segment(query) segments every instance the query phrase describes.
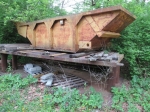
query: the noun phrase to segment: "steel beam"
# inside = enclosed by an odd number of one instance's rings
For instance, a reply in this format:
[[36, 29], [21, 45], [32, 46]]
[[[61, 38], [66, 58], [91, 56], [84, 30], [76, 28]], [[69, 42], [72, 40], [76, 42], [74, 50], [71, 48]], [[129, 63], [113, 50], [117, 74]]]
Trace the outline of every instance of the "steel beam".
[[111, 89], [111, 87], [113, 87], [119, 82], [120, 74], [120, 66], [115, 66], [117, 67], [112, 67], [112, 70], [110, 74], [109, 75], [107, 85], [107, 90], [110, 91]]
[[7, 60], [8, 54], [2, 54], [1, 52], [1, 66], [2, 72], [6, 72], [7, 66]]
[[18, 68], [17, 63], [17, 55], [12, 55], [12, 69], [15, 70]]

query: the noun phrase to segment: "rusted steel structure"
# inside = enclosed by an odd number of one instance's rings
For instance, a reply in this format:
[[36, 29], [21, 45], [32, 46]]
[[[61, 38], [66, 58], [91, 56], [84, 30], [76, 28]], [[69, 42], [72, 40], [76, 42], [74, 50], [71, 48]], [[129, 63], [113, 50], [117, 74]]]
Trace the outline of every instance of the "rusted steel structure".
[[[7, 68], [7, 59], [8, 55], [12, 55], [12, 67], [15, 71], [18, 67], [17, 66], [17, 56], [20, 56], [31, 57], [45, 59], [59, 61], [69, 62], [83, 64], [93, 65], [104, 66], [110, 67], [111, 69], [107, 83], [108, 83], [107, 88], [109, 91], [111, 88], [111, 87], [115, 86], [116, 82], [117, 84], [119, 80], [120, 70], [120, 66], [124, 66], [122, 65], [124, 64], [120, 63], [124, 56], [125, 55], [117, 53], [111, 52], [110, 52], [106, 58], [105, 56], [105, 59], [101, 60], [102, 59], [100, 56], [96, 57], [98, 59], [93, 61], [90, 61], [91, 56], [92, 58], [95, 56], [99, 54], [104, 51], [102, 51], [83, 53], [85, 55], [78, 55], [78, 53], [75, 53], [74, 57], [72, 57], [72, 54], [68, 53], [57, 52], [51, 51], [39, 50], [35, 50], [31, 45], [19, 44], [0, 44], [0, 46], [3, 46], [2, 50], [0, 50], [1, 58], [1, 68], [3, 72], [5, 72]], [[112, 60], [114, 59], [108, 60], [106, 59], [108, 59], [107, 57], [113, 57], [113, 55], [117, 56], [118, 59]], [[80, 52], [79, 54], [81, 54]]]
[[120, 32], [127, 26], [135, 20], [135, 17], [129, 12], [125, 9], [120, 6], [113, 6], [115, 7], [104, 8], [78, 14], [66, 16], [51, 18], [32, 22], [26, 23], [21, 23], [17, 22], [16, 24], [17, 24], [18, 33], [24, 37], [27, 37], [30, 41], [34, 48], [58, 51], [71, 52], [78, 52], [82, 51], [86, 49], [99, 49], [99, 48], [107, 45], [111, 38], [116, 38], [120, 36]]
[[135, 20], [135, 17], [126, 10], [120, 6], [116, 6], [114, 7], [104, 8], [78, 14], [60, 17], [53, 18], [42, 20], [26, 23], [21, 23], [17, 22], [16, 25], [17, 25], [18, 33], [24, 37], [27, 37], [30, 41], [32, 45], [24, 44], [0, 44], [1, 63], [3, 72], [6, 71], [7, 65], [7, 58], [9, 54], [12, 55], [12, 68], [17, 70], [17, 56], [22, 56], [38, 58], [53, 60], [60, 61], [78, 63], [83, 64], [103, 66], [111, 67], [111, 72], [109, 75], [109, 77], [107, 89], [109, 90], [113, 86], [119, 81], [120, 70], [120, 66], [124, 64], [120, 63], [124, 56], [123, 54], [116, 53], [112, 52], [108, 53], [104, 53], [104, 51], [93, 51], [96, 49], [106, 46], [109, 42], [111, 38], [116, 38], [120, 36], [120, 32], [127, 26]]

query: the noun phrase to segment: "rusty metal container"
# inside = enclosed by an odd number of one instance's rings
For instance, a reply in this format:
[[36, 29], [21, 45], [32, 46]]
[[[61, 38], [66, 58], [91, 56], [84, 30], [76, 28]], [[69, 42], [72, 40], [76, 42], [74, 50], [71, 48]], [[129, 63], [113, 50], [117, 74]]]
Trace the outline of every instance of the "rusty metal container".
[[24, 37], [27, 37], [35, 48], [40, 49], [51, 50], [69, 52], [77, 52], [82, 51], [86, 49], [98, 49], [107, 45], [111, 38], [116, 38], [120, 36], [120, 32], [127, 26], [135, 20], [135, 16], [134, 16], [129, 12], [125, 9], [120, 6], [113, 6], [115, 7], [111, 7], [100, 9], [95, 10], [78, 14], [65, 16], [46, 19], [32, 22], [25, 23], [21, 23], [17, 22], [17, 25], [18, 33]]

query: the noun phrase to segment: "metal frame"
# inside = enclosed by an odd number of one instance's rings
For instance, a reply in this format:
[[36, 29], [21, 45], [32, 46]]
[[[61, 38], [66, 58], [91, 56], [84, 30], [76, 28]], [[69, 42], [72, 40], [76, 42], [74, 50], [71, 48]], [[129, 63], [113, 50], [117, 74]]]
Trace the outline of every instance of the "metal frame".
[[87, 56], [83, 56], [78, 58], [70, 58], [70, 53], [64, 53], [48, 51], [40, 50], [31, 49], [29, 50], [23, 49], [25, 50], [21, 49], [22, 50], [17, 49], [19, 50], [7, 51], [0, 51], [1, 57], [1, 63], [2, 71], [5, 72], [6, 72], [7, 66], [7, 59], [8, 55], [12, 55], [12, 66], [13, 70], [16, 70], [18, 68], [17, 63], [17, 56], [22, 56], [38, 58], [52, 60], [68, 62], [78, 63], [91, 65], [108, 66], [112, 68], [112, 72], [109, 74], [109, 78], [107, 84], [107, 90], [110, 90], [111, 88], [112, 87], [119, 82], [120, 72], [120, 61], [123, 59], [124, 55], [120, 54], [119, 55], [120, 57], [117, 62], [98, 61], [90, 62], [92, 61], [90, 61], [86, 58], [89, 54]]

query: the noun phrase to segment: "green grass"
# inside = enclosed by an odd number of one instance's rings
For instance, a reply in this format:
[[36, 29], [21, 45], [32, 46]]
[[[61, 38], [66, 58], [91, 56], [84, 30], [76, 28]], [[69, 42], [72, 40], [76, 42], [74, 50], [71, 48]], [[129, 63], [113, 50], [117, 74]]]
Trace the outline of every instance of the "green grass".
[[102, 108], [103, 100], [101, 94], [97, 92], [92, 88], [83, 94], [82, 93], [81, 95], [77, 89], [69, 89], [55, 88], [50, 91], [47, 89], [43, 90], [42, 91], [38, 85], [34, 84], [37, 80], [30, 76], [29, 76], [25, 78], [21, 78], [20, 75], [13, 75], [10, 74], [6, 75], [0, 76], [0, 94], [1, 92], [0, 99], [0, 108], [1, 112], [53, 112], [57, 111], [62, 112], [70, 112], [70, 109], [72, 112], [81, 111], [89, 112], [93, 109], [98, 109]]
[[103, 103], [103, 98], [101, 94], [102, 93], [97, 92], [92, 88], [91, 88], [81, 95], [78, 89], [69, 89], [55, 88], [51, 89], [45, 88], [45, 90], [41, 84], [37, 84], [37, 79], [33, 78], [32, 76], [28, 76], [25, 78], [21, 78], [21, 75], [13, 75], [10, 74], [6, 75], [0, 76], [0, 112], [71, 112], [90, 112], [95, 109], [98, 109], [105, 112], [108, 111], [115, 110], [113, 111], [130, 112], [138, 112], [143, 111], [148, 112], [150, 109], [150, 78], [148, 77], [144, 78], [136, 76], [133, 76], [130, 86], [127, 87], [123, 85], [121, 88], [113, 87], [112, 91], [113, 95], [112, 100], [112, 104], [110, 107], [106, 106], [107, 107], [102, 107]]
[[[142, 112], [140, 111], [148, 112], [150, 109], [150, 77], [142, 78], [144, 77], [133, 76], [131, 82], [130, 87], [127, 87], [123, 85], [122, 87], [118, 88], [114, 87], [112, 90], [113, 94], [113, 100], [112, 98], [113, 102], [112, 107], [113, 108], [118, 111], [124, 112], [125, 110], [129, 112]], [[125, 107], [123, 106], [126, 105]]]

